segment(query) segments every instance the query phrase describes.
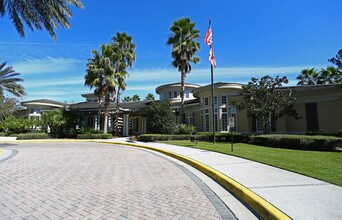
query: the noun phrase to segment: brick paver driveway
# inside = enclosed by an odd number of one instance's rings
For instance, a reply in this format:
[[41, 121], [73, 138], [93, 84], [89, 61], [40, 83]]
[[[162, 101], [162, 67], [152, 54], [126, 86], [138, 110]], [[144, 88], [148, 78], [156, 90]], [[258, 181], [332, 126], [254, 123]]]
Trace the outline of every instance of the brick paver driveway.
[[9, 146], [8, 148], [15, 149], [19, 152], [15, 157], [0, 163], [0, 219], [191, 219], [218, 219], [222, 217], [214, 206], [212, 202], [191, 178], [171, 162], [154, 154], [134, 148], [92, 143], [76, 143], [22, 143], [18, 145]]

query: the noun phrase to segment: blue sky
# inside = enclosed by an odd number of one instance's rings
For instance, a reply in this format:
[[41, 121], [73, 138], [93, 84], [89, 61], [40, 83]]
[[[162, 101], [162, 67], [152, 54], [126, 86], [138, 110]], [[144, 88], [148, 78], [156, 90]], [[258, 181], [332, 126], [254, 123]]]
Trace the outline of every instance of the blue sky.
[[201, 34], [201, 50], [197, 53], [201, 60], [200, 64], [194, 66], [187, 78], [187, 82], [205, 85], [210, 83], [210, 65], [207, 58], [209, 50], [203, 41], [208, 24], [208, 18], [212, 18], [213, 42], [218, 67], [214, 70], [216, 82], [230, 82], [247, 83], [251, 77], [260, 77], [267, 74], [272, 76], [285, 75], [290, 79], [290, 85], [296, 85], [296, 77], [303, 68], [321, 68], [329, 65], [327, 59], [336, 55], [338, 50], [342, 48], [342, 20], [340, 16], [342, 1], [338, 0], [289, 0], [285, 1], [263, 0], [256, 1], [252, 0], [238, 1], [227, 0], [209, 1], [199, 0], [195, 1], [181, 0], [165, 1], [149, 0], [145, 1], [131, 0], [124, 1], [104, 0], [100, 1], [84, 0], [85, 10], [72, 7], [71, 29], [57, 28], [56, 33], [58, 39], [56, 43], [46, 31], [31, 31], [26, 27], [26, 38], [20, 38], [11, 22], [6, 16], [0, 20], [0, 61], [5, 61], [21, 74], [27, 94], [22, 100], [28, 100], [44, 98], [60, 101], [74, 102], [83, 101], [81, 94], [90, 93], [89, 87], [83, 86], [87, 59], [92, 57], [91, 49], [98, 50], [101, 44], [110, 42], [110, 38], [118, 32], [125, 32], [132, 36], [136, 47], [137, 59], [127, 78], [127, 89], [122, 96], [138, 94], [143, 98], [149, 92], [154, 93], [157, 86], [180, 81], [180, 74], [171, 65], [171, 48], [166, 46], [169, 29], [174, 20], [183, 17], [190, 17]]

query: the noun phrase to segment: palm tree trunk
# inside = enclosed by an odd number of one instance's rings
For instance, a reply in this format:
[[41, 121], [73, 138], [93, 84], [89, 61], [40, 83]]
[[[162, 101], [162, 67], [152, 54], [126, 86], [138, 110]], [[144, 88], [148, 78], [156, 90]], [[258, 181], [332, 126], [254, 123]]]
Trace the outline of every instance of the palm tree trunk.
[[181, 125], [182, 124], [184, 123], [184, 116], [183, 118], [184, 112], [184, 103], [185, 87], [185, 80], [186, 76], [185, 71], [182, 71], [181, 76], [181, 103], [179, 115], [180, 119], [179, 121]]
[[98, 104], [99, 102], [98, 107], [98, 113], [97, 122], [96, 129], [99, 130], [100, 130], [100, 126], [101, 114], [101, 98], [99, 95], [98, 100]]
[[105, 100], [105, 105], [104, 120], [104, 132], [102, 133], [107, 134], [108, 122], [109, 110], [110, 98], [108, 94], [107, 93]]
[[121, 95], [120, 91], [120, 87], [118, 87], [117, 95], [116, 106], [116, 125], [115, 132], [115, 136], [118, 136], [119, 134], [118, 130], [119, 126], [118, 122], [119, 116], [118, 118], [120, 103], [120, 97]]

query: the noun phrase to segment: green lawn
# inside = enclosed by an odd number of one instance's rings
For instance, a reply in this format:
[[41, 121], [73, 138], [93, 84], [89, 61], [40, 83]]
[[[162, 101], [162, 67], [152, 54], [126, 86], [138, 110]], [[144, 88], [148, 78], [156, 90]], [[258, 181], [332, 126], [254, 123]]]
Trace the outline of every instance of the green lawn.
[[193, 143], [189, 141], [167, 141], [162, 143], [164, 143], [187, 147], [202, 149], [218, 152], [235, 156], [252, 160], [302, 174], [340, 186], [342, 186], [342, 152], [327, 152], [309, 151], [293, 150], [274, 148], [264, 147], [242, 143], [234, 144], [234, 150], [232, 153], [230, 143], [217, 143], [214, 145], [209, 142], [198, 142], [197, 146]]

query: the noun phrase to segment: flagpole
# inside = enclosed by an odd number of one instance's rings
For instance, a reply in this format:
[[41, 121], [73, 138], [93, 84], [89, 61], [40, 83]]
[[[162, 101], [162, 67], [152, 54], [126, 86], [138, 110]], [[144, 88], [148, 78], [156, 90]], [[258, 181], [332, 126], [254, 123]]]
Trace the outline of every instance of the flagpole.
[[211, 63], [211, 88], [212, 104], [212, 122], [213, 138], [213, 144], [217, 143], [216, 142], [215, 133], [215, 111], [214, 113], [215, 108], [214, 103], [214, 87], [213, 70], [213, 66]]
[[[211, 70], [211, 89], [212, 105], [212, 123], [213, 139], [213, 144], [217, 143], [216, 142], [215, 131], [215, 114], [214, 110], [215, 112], [214, 99], [214, 81], [213, 70], [213, 66], [212, 62], [210, 62]], [[209, 28], [211, 28], [211, 19], [209, 19]], [[212, 46], [213, 45], [210, 45], [210, 49]]]

